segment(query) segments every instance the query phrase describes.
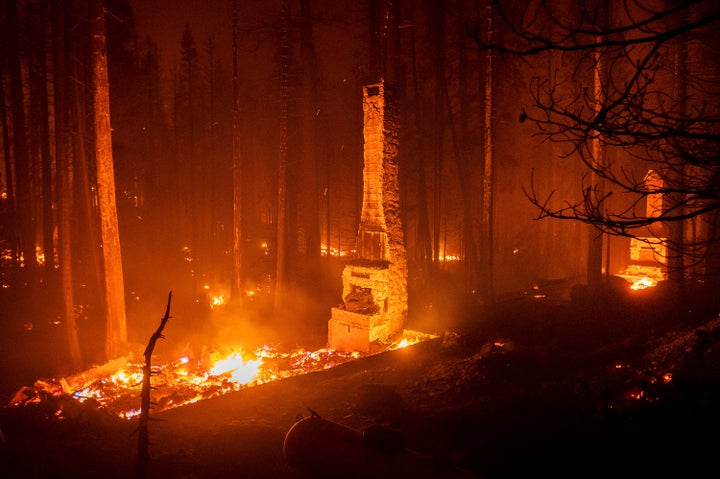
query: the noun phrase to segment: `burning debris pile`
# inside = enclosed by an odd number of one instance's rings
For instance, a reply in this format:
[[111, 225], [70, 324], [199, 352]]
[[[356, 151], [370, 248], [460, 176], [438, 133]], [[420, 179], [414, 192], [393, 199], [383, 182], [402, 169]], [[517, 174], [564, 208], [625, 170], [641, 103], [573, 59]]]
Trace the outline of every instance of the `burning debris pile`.
[[[314, 351], [309, 351], [301, 348], [290, 352], [280, 352], [266, 345], [253, 351], [236, 349], [227, 353], [215, 352], [196, 359], [186, 355], [165, 364], [153, 366], [151, 399], [153, 412], [160, 412], [261, 384], [331, 368], [340, 364], [360, 358], [363, 354], [356, 352], [342, 352], [324, 348]], [[9, 408], [41, 404], [47, 415], [59, 420], [64, 419], [69, 408], [76, 408], [80, 403], [124, 419], [134, 418], [140, 414], [140, 389], [143, 377], [143, 364], [141, 358], [130, 355], [72, 376], [58, 379], [38, 379], [33, 386], [22, 387], [10, 401]], [[434, 337], [423, 333], [407, 331], [401, 340], [388, 346], [388, 350], [401, 348]]]

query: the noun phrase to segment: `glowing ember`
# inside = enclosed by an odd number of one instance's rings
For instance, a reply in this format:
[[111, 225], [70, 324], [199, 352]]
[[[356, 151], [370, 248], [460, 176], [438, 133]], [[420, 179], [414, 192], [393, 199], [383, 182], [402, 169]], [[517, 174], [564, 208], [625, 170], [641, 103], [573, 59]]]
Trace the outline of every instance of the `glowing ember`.
[[[362, 357], [359, 352], [342, 352], [324, 348], [314, 351], [300, 349], [287, 353], [279, 352], [266, 345], [252, 352], [233, 350], [229, 354], [213, 353], [201, 360], [183, 356], [173, 362], [153, 367], [151, 402], [156, 413], [261, 384], [329, 368]], [[91, 399], [96, 406], [125, 419], [131, 419], [140, 415], [140, 392], [143, 375], [143, 364], [131, 357], [114, 361], [71, 377], [58, 379], [39, 379], [32, 388], [26, 387], [11, 402], [11, 406], [20, 406], [39, 402], [45, 397], [69, 396], [82, 403]], [[389, 345], [386, 349], [392, 350], [406, 347], [436, 336], [415, 332], [405, 331], [404, 337], [397, 343]], [[59, 420], [63, 420], [63, 410], [58, 410], [56, 415]]]
[[645, 396], [645, 392], [642, 390], [633, 390], [635, 391], [630, 391], [628, 394], [629, 398], [635, 400], [641, 400], [646, 397]]

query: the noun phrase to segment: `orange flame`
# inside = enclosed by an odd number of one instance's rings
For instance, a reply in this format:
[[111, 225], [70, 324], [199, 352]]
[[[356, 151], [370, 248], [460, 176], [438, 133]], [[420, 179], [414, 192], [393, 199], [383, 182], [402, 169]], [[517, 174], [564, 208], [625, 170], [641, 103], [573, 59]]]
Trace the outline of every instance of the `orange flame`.
[[210, 370], [209, 374], [215, 376], [220, 376], [229, 374], [233, 381], [239, 384], [246, 384], [252, 382], [261, 373], [262, 359], [255, 359], [245, 360], [242, 356], [242, 352], [235, 351], [227, 356], [214, 362], [213, 366]]
[[[226, 355], [218, 352], [209, 355], [209, 361], [193, 360], [188, 356], [182, 356], [173, 362], [153, 367], [151, 399], [154, 413], [163, 411], [256, 385], [325, 369], [362, 357], [360, 352], [342, 352], [324, 348], [309, 352], [301, 348], [291, 352], [279, 352], [268, 346], [264, 346], [250, 353], [237, 348]], [[32, 394], [23, 394], [12, 406], [27, 405], [45, 395], [58, 396], [67, 395], [82, 403], [91, 399], [100, 407], [124, 419], [131, 419], [140, 415], [140, 391], [143, 379], [143, 364], [136, 361], [120, 359], [69, 378], [36, 380], [34, 388], [27, 388]], [[386, 349], [391, 350], [403, 348], [437, 336], [410, 331], [399, 342], [389, 345]], [[58, 411], [58, 418], [62, 420], [62, 411]]]

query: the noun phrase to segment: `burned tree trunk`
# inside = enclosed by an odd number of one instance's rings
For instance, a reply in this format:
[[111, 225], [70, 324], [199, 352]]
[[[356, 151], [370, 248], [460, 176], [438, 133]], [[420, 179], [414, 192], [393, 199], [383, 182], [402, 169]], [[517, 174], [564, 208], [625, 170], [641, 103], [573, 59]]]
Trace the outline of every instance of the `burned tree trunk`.
[[95, 146], [97, 175], [98, 199], [100, 214], [105, 287], [106, 340], [105, 351], [108, 359], [115, 357], [121, 348], [127, 341], [123, 276], [116, 204], [110, 118], [109, 86], [107, 65], [104, 12], [102, 0], [93, 0], [91, 16], [92, 32], [92, 61]]
[[305, 242], [300, 244], [299, 252], [305, 256], [307, 269], [310, 277], [317, 277], [319, 271], [320, 239], [318, 192], [318, 173], [316, 145], [317, 141], [316, 131], [318, 106], [317, 93], [317, 65], [313, 37], [313, 29], [311, 5], [311, 0], [302, 0], [301, 5], [301, 41], [303, 98], [302, 109], [303, 141], [302, 164], [302, 176], [306, 191], [302, 195], [301, 204], [305, 206], [300, 213], [302, 218], [299, 226], [304, 233], [301, 237]]
[[[9, 40], [8, 56], [9, 60], [12, 115], [14, 156], [15, 162], [15, 190], [17, 196], [14, 203], [16, 209], [13, 213], [19, 241], [19, 249], [15, 261], [19, 260], [21, 254], [24, 259], [25, 270], [32, 270], [36, 264], [34, 215], [32, 208], [31, 180], [27, 140], [22, 71], [20, 55], [17, 7], [15, 0], [9, 0], [7, 4], [8, 36]], [[21, 214], [17, 209], [21, 207], [26, 208]]]
[[60, 292], [63, 314], [65, 321], [69, 353], [72, 365], [76, 369], [80, 368], [82, 361], [77, 325], [74, 308], [73, 275], [72, 270], [72, 235], [71, 220], [73, 201], [70, 160], [72, 148], [69, 130], [67, 70], [64, 65], [67, 60], [65, 52], [65, 25], [63, 7], [59, 2], [53, 2], [51, 8], [53, 56], [54, 116], [56, 171], [56, 191], [58, 206], [57, 220], [58, 230], [58, 250], [60, 274]]
[[50, 119], [47, 64], [45, 47], [46, 47], [45, 25], [46, 11], [47, 6], [41, 1], [38, 5], [38, 22], [36, 56], [35, 60], [37, 71], [33, 89], [36, 93], [37, 99], [33, 124], [37, 125], [40, 154], [40, 168], [42, 199], [42, 241], [44, 256], [43, 275], [47, 284], [51, 284], [55, 267], [54, 243], [53, 232], [55, 225], [53, 206], [53, 160], [51, 152], [51, 140], [49, 124]]
[[[493, 82], [494, 54], [493, 50], [486, 50], [485, 55], [485, 75], [481, 85], [484, 95], [483, 152], [482, 156], [483, 164], [481, 210], [481, 224], [482, 232], [480, 242], [481, 246], [480, 251], [482, 271], [482, 291], [481, 296], [485, 307], [492, 307], [494, 293], [493, 282], [494, 278], [493, 206], [493, 179], [494, 175], [493, 152], [493, 109], [494, 105], [493, 90]], [[493, 42], [493, 11], [492, 4], [488, 2], [486, 8], [486, 27], [484, 32], [488, 42]]]
[[140, 479], [145, 478], [149, 461], [149, 435], [148, 426], [150, 405], [151, 377], [152, 373], [151, 362], [153, 352], [158, 339], [164, 338], [162, 333], [170, 317], [170, 310], [172, 291], [169, 294], [165, 313], [157, 329], [151, 337], [144, 352], [143, 376], [141, 394], [141, 407], [138, 426], [138, 458], [136, 470], [136, 478]]
[[[417, 174], [416, 186], [417, 218], [415, 241], [415, 259], [413, 263], [418, 270], [417, 275], [421, 281], [425, 280], [428, 274], [432, 269], [432, 240], [430, 231], [428, 202], [427, 195], [427, 182], [425, 170], [426, 166], [425, 156], [426, 146], [425, 139], [427, 135], [426, 124], [423, 117], [423, 108], [420, 100], [421, 94], [419, 83], [419, 78], [416, 46], [417, 42], [414, 27], [410, 32], [412, 85], [416, 134], [415, 138], [416, 158], [414, 167]], [[411, 9], [410, 25], [414, 23], [414, 5]]]
[[[4, 182], [7, 196], [5, 203], [8, 205], [3, 211], [4, 217], [0, 226], [7, 229], [7, 237], [11, 247], [13, 258], [12, 267], [16, 267], [17, 247], [17, 235], [14, 215], [15, 209], [15, 196], [13, 184], [13, 176], [14, 166], [12, 162], [12, 158], [9, 127], [5, 96], [4, 82], [0, 80], [0, 127], [2, 130], [2, 138], [5, 174], [4, 179], [0, 177], [0, 182]], [[0, 61], [0, 78], [3, 78], [3, 65]]]
[[287, 227], [286, 223], [287, 217], [287, 174], [288, 152], [288, 125], [290, 57], [289, 20], [289, 2], [284, 0], [281, 7], [280, 22], [280, 125], [277, 195], [276, 272], [274, 298], [274, 311], [279, 311], [285, 292], [287, 280]]
[[[686, 37], [681, 36], [675, 39], [671, 48], [672, 62], [672, 90], [673, 98], [680, 100], [678, 104], [678, 110], [679, 117], [684, 118], [687, 114], [686, 99], [688, 94], [687, 79], [688, 46]], [[678, 288], [683, 287], [686, 266], [684, 257], [686, 252], [684, 231], [687, 221], [676, 221], [668, 224], [670, 250], [667, 259], [668, 279]], [[674, 158], [669, 162], [670, 166], [667, 180], [673, 190], [669, 195], [670, 206], [676, 216], [681, 216], [685, 214], [683, 203], [685, 199], [682, 192], [687, 188], [685, 181], [689, 171], [686, 167], [684, 158]], [[682, 18], [681, 25], [686, 22], [688, 18]], [[687, 12], [682, 16], [687, 17]]]
[[243, 250], [242, 246], [243, 240], [242, 185], [243, 174], [241, 150], [239, 69], [238, 62], [238, 0], [233, 1], [232, 48], [233, 53], [232, 70], [233, 119], [232, 128], [233, 192], [233, 264], [231, 286], [231, 297], [236, 301], [241, 301], [243, 297], [244, 272], [243, 267]]
[[[445, 137], [444, 127], [440, 126], [431, 130], [429, 137], [431, 142], [432, 156], [432, 192], [433, 196], [432, 203], [432, 260], [433, 272], [438, 272], [441, 256], [440, 248], [441, 242], [443, 212], [445, 200], [443, 195], [445, 170], [444, 147]], [[446, 50], [445, 39], [445, 5], [441, 2], [430, 1], [426, 2], [431, 15], [430, 33], [434, 44], [434, 59], [432, 76], [434, 80], [435, 94], [431, 111], [439, 126], [444, 124], [446, 120], [445, 112], [444, 79], [446, 63], [445, 54]]]
[[[604, 234], [593, 226], [588, 225], [588, 244], [587, 273], [588, 286], [598, 286], [602, 281], [603, 240]], [[600, 115], [606, 103], [605, 86], [607, 79], [607, 59], [603, 49], [593, 52], [593, 89], [594, 111], [595, 116]], [[601, 135], [593, 135], [591, 142], [592, 157], [599, 170], [606, 169], [606, 146]], [[603, 197], [605, 193], [605, 181], [593, 171], [591, 178], [592, 186], [598, 197]], [[609, 12], [610, 4], [599, 5], [599, 11], [601, 24], [608, 24], [610, 16]]]

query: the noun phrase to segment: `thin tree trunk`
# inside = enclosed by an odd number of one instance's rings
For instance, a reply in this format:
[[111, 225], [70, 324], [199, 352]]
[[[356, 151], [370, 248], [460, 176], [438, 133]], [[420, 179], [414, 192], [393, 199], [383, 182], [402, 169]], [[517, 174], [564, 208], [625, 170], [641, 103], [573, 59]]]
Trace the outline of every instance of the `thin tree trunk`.
[[302, 218], [301, 226], [304, 230], [306, 267], [312, 278], [319, 274], [320, 242], [320, 237], [318, 189], [318, 173], [316, 144], [317, 134], [317, 69], [313, 37], [313, 26], [311, 0], [301, 0], [301, 45], [303, 89], [303, 190], [304, 206], [301, 212]]
[[[459, 116], [459, 129], [456, 133], [453, 125], [453, 133], [455, 149], [455, 156], [458, 162], [459, 179], [463, 198], [463, 232], [462, 257], [466, 282], [468, 290], [473, 291], [478, 290], [477, 279], [477, 248], [473, 223], [473, 213], [476, 209], [477, 201], [472, 201], [475, 197], [472, 185], [472, 169], [466, 153], [469, 136], [469, 107], [470, 103], [467, 80], [470, 75], [466, 50], [460, 43], [459, 54], [458, 94], [460, 107]], [[463, 2], [460, 2], [457, 17], [458, 21], [457, 30], [462, 33], [464, 27]], [[446, 87], [446, 100], [448, 104], [448, 114], [451, 121], [453, 116], [450, 110], [450, 102]]]
[[[589, 286], [597, 286], [602, 283], [603, 253], [603, 242], [604, 236], [602, 232], [590, 225], [588, 231], [587, 281]], [[605, 52], [601, 50], [593, 53], [594, 66], [593, 71], [594, 113], [598, 116], [605, 104], [604, 84], [607, 77], [607, 69]], [[606, 163], [606, 148], [599, 135], [594, 135], [591, 145], [593, 161], [603, 170]], [[603, 179], [592, 173], [591, 182], [598, 197], [603, 197], [605, 187]], [[608, 24], [610, 3], [599, 6], [601, 18], [599, 20], [601, 25]]]
[[[201, 174], [196, 154], [195, 119], [195, 81], [196, 71], [192, 56], [189, 55], [186, 63], [187, 93], [187, 121], [189, 145], [186, 153], [188, 160], [189, 182], [190, 214], [191, 250], [193, 269], [193, 283], [195, 295], [199, 291], [200, 285], [198, 281], [203, 275], [205, 268], [205, 260], [200, 251], [201, 244], [200, 237], [201, 187]], [[194, 49], [194, 43], [191, 42], [188, 47]]]
[[[85, 28], [87, 15], [87, 2], [79, 2], [75, 0], [66, 0], [61, 3], [63, 7], [64, 38], [66, 82], [66, 104], [68, 108], [68, 132], [70, 139], [72, 152], [66, 159], [73, 164], [69, 168], [69, 177], [73, 211], [72, 232], [68, 232], [72, 240], [72, 250], [83, 253], [72, 257], [72, 277], [74, 283], [84, 283], [90, 296], [101, 301], [103, 278], [101, 252], [99, 246], [100, 240], [92, 190], [88, 154], [88, 138], [87, 79], [87, 72], [81, 63], [87, 56], [86, 48], [88, 33]], [[104, 309], [102, 301], [99, 306]]]
[[75, 370], [79, 370], [82, 362], [77, 323], [74, 310], [74, 300], [72, 264], [72, 237], [71, 218], [73, 206], [73, 195], [70, 158], [72, 148], [68, 124], [67, 86], [65, 43], [65, 27], [63, 5], [58, 2], [52, 2], [51, 7], [53, 51], [54, 115], [56, 171], [56, 184], [58, 208], [58, 249], [60, 276], [60, 295], [71, 364]]
[[444, 85], [445, 59], [445, 10], [443, 2], [428, 1], [431, 7], [432, 27], [435, 38], [435, 60], [434, 64], [435, 90], [435, 96], [433, 109], [437, 126], [433, 131], [433, 178], [433, 263], [433, 269], [439, 268], [441, 227], [443, 211], [444, 144], [445, 98], [443, 91]]
[[53, 180], [52, 175], [53, 159], [51, 154], [49, 125], [48, 124], [50, 117], [48, 103], [46, 53], [45, 55], [45, 5], [43, 1], [38, 4], [39, 11], [40, 33], [39, 37], [40, 47], [39, 52], [40, 76], [41, 84], [39, 90], [40, 111], [41, 115], [38, 121], [41, 142], [42, 188], [43, 234], [43, 249], [45, 257], [44, 272], [46, 284], [50, 284], [55, 267], [53, 232], [55, 223], [53, 211]]
[[[424, 278], [431, 269], [432, 265], [432, 251], [427, 194], [427, 184], [425, 168], [425, 145], [426, 129], [423, 116], [423, 108], [421, 102], [421, 96], [418, 78], [417, 63], [416, 40], [415, 28], [412, 28], [411, 35], [412, 82], [415, 107], [417, 163], [416, 167], [418, 176], [417, 185], [418, 218], [416, 242], [416, 261], [420, 266], [420, 278]], [[411, 2], [411, 14], [410, 23], [414, 24], [414, 2]]]
[[147, 475], [147, 469], [149, 465], [150, 458], [149, 449], [149, 430], [151, 399], [152, 355], [158, 340], [164, 338], [163, 333], [165, 327], [170, 318], [170, 309], [172, 296], [172, 292], [169, 292], [168, 297], [165, 314], [161, 319], [159, 326], [150, 338], [144, 351], [143, 374], [141, 389], [141, 401], [140, 414], [138, 424], [138, 458], [136, 466], [136, 479], [144, 479]]
[[[481, 253], [483, 260], [483, 266], [482, 297], [484, 305], [488, 308], [492, 308], [494, 297], [494, 277], [493, 204], [493, 178], [494, 174], [493, 153], [493, 108], [494, 104], [493, 97], [494, 57], [492, 48], [485, 51], [485, 73], [483, 85], [484, 90], [483, 173], [481, 223], [483, 231], [481, 243]], [[493, 11], [491, 2], [486, 2], [486, 41], [492, 44], [493, 36]]]
[[[678, 293], [684, 294], [683, 290], [685, 274], [684, 253], [684, 245], [685, 239], [684, 230], [686, 225], [686, 221], [676, 221], [668, 223], [670, 246], [667, 259], [668, 271], [668, 280], [679, 289]], [[685, 108], [687, 95], [687, 72], [688, 50], [687, 39], [681, 36], [672, 44], [673, 54], [673, 62], [672, 69], [673, 77], [672, 82], [673, 98], [679, 102], [680, 111], [674, 113], [680, 118], [686, 118]], [[670, 170], [671, 178], [669, 178], [670, 187], [676, 191], [684, 191], [686, 187], [683, 183], [683, 178], [687, 177], [684, 161], [680, 157]], [[684, 201], [681, 194], [675, 193], [669, 195], [670, 208], [674, 208], [672, 216], [682, 215], [685, 210], [677, 205]], [[681, 24], [685, 23], [686, 18], [683, 18]]]
[[212, 36], [207, 39], [208, 73], [208, 96], [209, 100], [208, 137], [207, 158], [205, 162], [205, 166], [199, 165], [202, 182], [202, 211], [201, 218], [202, 230], [201, 243], [206, 260], [205, 265], [205, 270], [214, 283], [217, 281], [219, 272], [219, 254], [222, 250], [222, 245], [217, 242], [217, 237], [214, 226], [218, 223], [219, 209], [213, 206], [219, 204], [221, 190], [218, 185], [220, 177], [220, 172], [217, 167], [218, 162], [217, 145], [217, 123], [215, 104], [216, 100], [215, 56], [216, 48]]
[[244, 295], [243, 246], [243, 216], [242, 212], [243, 174], [241, 147], [240, 102], [238, 51], [238, 29], [239, 25], [238, 12], [238, 0], [233, 0], [233, 7], [232, 43], [233, 53], [233, 81], [232, 85], [233, 103], [232, 147], [233, 165], [233, 268], [231, 286], [231, 295], [233, 300], [242, 302]]
[[[17, 241], [16, 206], [15, 193], [13, 175], [14, 167], [12, 159], [12, 151], [9, 132], [9, 127], [6, 108], [5, 97], [4, 81], [0, 81], [0, 123], [2, 130], [3, 151], [5, 170], [5, 178], [0, 178], [0, 181], [4, 181], [7, 196], [6, 201], [8, 205], [8, 216], [6, 225], [8, 233], [8, 241], [11, 246], [13, 260], [11, 265], [14, 269], [17, 265], [17, 258], [19, 254]], [[2, 63], [0, 61], [0, 78], [3, 78]]]
[[287, 207], [286, 203], [288, 148], [288, 120], [290, 52], [289, 35], [289, 0], [283, 0], [281, 7], [280, 20], [280, 110], [279, 143], [277, 192], [276, 270], [274, 300], [274, 308], [275, 312], [279, 311], [283, 301], [287, 279], [287, 229], [286, 225]]
[[[24, 265], [26, 270], [33, 271], [36, 265], [34, 212], [33, 208], [27, 139], [21, 64], [19, 53], [18, 24], [16, 0], [7, 0], [8, 34], [9, 39], [8, 54], [10, 69], [10, 77], [13, 129], [13, 145], [14, 149], [16, 198], [14, 215], [17, 220], [19, 244], [19, 253], [24, 257]], [[20, 207], [25, 208], [20, 212]]]
[[[473, 192], [471, 182], [471, 172], [467, 161], [461, 147], [462, 138], [457, 131], [455, 124], [453, 111], [451, 106], [449, 94], [446, 81], [443, 81], [443, 89], [446, 101], [448, 123], [451, 133], [455, 159], [458, 171], [458, 178], [463, 204], [463, 260], [465, 264], [465, 274], [467, 287], [474, 289], [475, 246], [472, 217], [473, 206], [472, 202]], [[444, 248], [443, 257], [446, 257], [447, 243], [444, 241]], [[465, 96], [461, 101], [467, 101]], [[445, 236], [447, 236], [447, 229], [445, 229]], [[463, 120], [461, 113], [461, 125]]]
[[108, 359], [116, 357], [127, 342], [127, 336], [122, 265], [115, 192], [110, 116], [109, 91], [106, 50], [104, 13], [102, 0], [93, 0], [91, 14], [93, 94], [95, 143], [98, 195], [104, 268], [105, 289], [104, 294], [106, 310], [106, 338], [105, 351]]

